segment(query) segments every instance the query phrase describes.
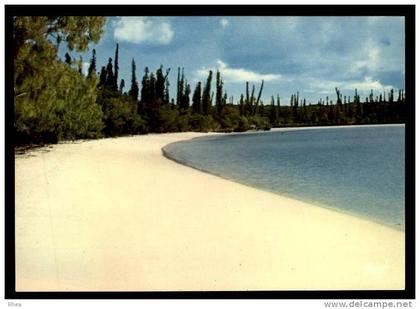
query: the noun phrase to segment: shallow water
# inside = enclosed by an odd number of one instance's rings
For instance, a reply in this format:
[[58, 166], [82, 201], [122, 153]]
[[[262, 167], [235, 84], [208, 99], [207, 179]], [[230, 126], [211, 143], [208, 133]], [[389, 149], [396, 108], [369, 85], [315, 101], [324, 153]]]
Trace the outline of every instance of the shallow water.
[[383, 126], [350, 127], [271, 132], [232, 134], [200, 138], [171, 144], [164, 147], [167, 155], [185, 164], [255, 187], [283, 195], [368, 218], [404, 230], [405, 188], [405, 156], [404, 147], [405, 129], [404, 125]]

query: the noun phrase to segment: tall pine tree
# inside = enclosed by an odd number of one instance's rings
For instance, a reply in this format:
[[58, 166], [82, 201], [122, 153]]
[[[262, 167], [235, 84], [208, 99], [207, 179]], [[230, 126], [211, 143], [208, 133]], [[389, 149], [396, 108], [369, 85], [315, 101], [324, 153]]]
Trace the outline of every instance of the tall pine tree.
[[119, 90], [119, 91], [122, 95], [123, 91], [123, 90], [125, 86], [125, 80], [123, 79], [121, 79]]
[[88, 69], [88, 76], [91, 76], [96, 75], [96, 51], [94, 48], [92, 52], [92, 57], [89, 68]]
[[216, 75], [216, 99], [215, 103], [216, 107], [216, 113], [220, 116], [222, 113], [223, 106], [222, 97], [223, 87], [223, 83], [220, 72], [221, 71], [217, 70]]
[[202, 98], [202, 102], [203, 114], [205, 115], [209, 115], [210, 111], [212, 98], [211, 93], [211, 89], [212, 73], [213, 73], [210, 69], [209, 74], [203, 92]]
[[189, 108], [190, 100], [190, 96], [189, 98], [191, 91], [190, 86], [187, 82], [186, 85], [184, 92], [183, 90], [183, 95], [182, 95], [180, 104], [180, 108], [186, 110]]
[[129, 91], [129, 94], [133, 100], [133, 101], [137, 101], [139, 92], [138, 81], [137, 83], [136, 72], [136, 66], [134, 58], [132, 60], [132, 72], [131, 83], [131, 87]]
[[201, 96], [201, 82], [198, 82], [194, 91], [193, 97], [192, 100], [193, 101], [192, 105], [193, 113], [198, 114], [202, 113]]
[[108, 64], [106, 68], [106, 80], [105, 85], [110, 89], [114, 89], [114, 76], [113, 71], [112, 58], [109, 58], [108, 60]]
[[102, 66], [99, 78], [99, 82], [98, 87], [100, 86], [104, 86], [106, 82], [107, 73], [106, 70], [105, 66]]
[[119, 51], [119, 45], [117, 42], [116, 47], [114, 62], [114, 73], [113, 80], [114, 84], [113, 85], [113, 89], [116, 90], [118, 89], [118, 75], [119, 67], [118, 63]]

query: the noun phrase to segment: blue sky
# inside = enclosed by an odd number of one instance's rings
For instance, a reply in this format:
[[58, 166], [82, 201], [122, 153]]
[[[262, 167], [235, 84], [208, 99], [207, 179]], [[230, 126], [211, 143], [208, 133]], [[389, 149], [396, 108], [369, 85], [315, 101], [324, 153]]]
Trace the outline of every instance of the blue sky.
[[97, 70], [106, 65], [108, 57], [114, 57], [116, 42], [120, 44], [120, 78], [124, 78], [128, 87], [131, 79], [131, 58], [135, 59], [137, 67], [137, 77], [140, 82], [145, 65], [155, 71], [161, 64], [166, 68], [170, 67], [171, 96], [175, 95], [177, 67], [184, 67], [186, 76], [193, 88], [198, 80], [205, 81], [208, 70], [220, 69], [229, 97], [234, 96], [235, 103], [245, 90], [245, 82], [248, 81], [258, 89], [261, 79], [265, 80], [263, 95], [264, 104], [268, 104], [271, 96], [279, 93], [283, 104], [288, 104], [292, 93], [299, 91], [301, 98], [306, 97], [307, 101], [315, 103], [321, 98], [329, 97], [335, 99], [334, 87], [339, 87], [345, 95], [353, 95], [355, 87], [363, 97], [367, 96], [371, 88], [376, 93], [405, 87], [404, 17], [241, 17], [226, 16], [224, 17], [109, 17], [102, 40], [96, 45], [92, 44], [89, 51], [82, 55], [86, 65], [91, 57], [91, 50], [95, 47], [97, 54]]

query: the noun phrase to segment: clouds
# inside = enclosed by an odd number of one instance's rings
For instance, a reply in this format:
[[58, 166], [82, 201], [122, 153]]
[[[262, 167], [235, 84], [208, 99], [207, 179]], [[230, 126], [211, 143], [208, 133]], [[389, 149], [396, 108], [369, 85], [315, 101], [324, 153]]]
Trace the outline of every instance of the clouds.
[[88, 74], [88, 70], [90, 66], [90, 63], [88, 62], [83, 62], [82, 65], [82, 72], [86, 77]]
[[343, 89], [347, 89], [350, 90], [357, 89], [366, 92], [371, 90], [376, 91], [388, 91], [392, 89], [394, 87], [391, 85], [384, 85], [380, 82], [377, 80], [373, 80], [372, 77], [367, 76], [364, 80], [360, 82], [358, 81], [344, 85], [343, 84]]
[[339, 80], [326, 79], [310, 78], [297, 78], [291, 81], [292, 83], [300, 85], [307, 85], [301, 88], [303, 92], [312, 93], [326, 94], [335, 93], [334, 89], [337, 87], [343, 92], [348, 94], [354, 92], [355, 88], [360, 92], [358, 93], [367, 94], [372, 90], [376, 92], [388, 91], [394, 87], [391, 85], [382, 83], [378, 80], [373, 79], [371, 76], [367, 76], [362, 80], [357, 80], [357, 79], [345, 81]]
[[145, 43], [163, 45], [169, 44], [172, 40], [174, 36], [174, 31], [173, 31], [170, 23], [160, 19], [161, 18], [143, 17], [121, 17], [113, 22], [114, 38], [119, 41], [123, 41], [137, 44], [141, 43]]
[[279, 74], [263, 74], [255, 72], [242, 68], [231, 68], [225, 63], [219, 59], [216, 61], [217, 65], [212, 68], [204, 68], [197, 70], [196, 75], [200, 78], [205, 78], [208, 74], [209, 70], [215, 71], [219, 70], [225, 82], [236, 83], [242, 83], [247, 81], [250, 82], [259, 82], [262, 80], [268, 81], [267, 82], [279, 80], [282, 76]]
[[223, 19], [220, 19], [219, 23], [222, 28], [226, 28], [229, 24], [229, 20], [225, 18], [221, 18]]
[[[371, 89], [378, 92], [391, 88], [400, 89], [405, 87], [405, 34], [403, 17], [325, 16], [263, 16], [169, 16], [165, 17], [111, 17], [101, 46], [97, 48], [98, 66], [106, 65], [108, 57], [113, 57], [116, 41], [120, 42], [120, 77], [130, 81], [131, 59], [135, 58], [139, 75], [147, 65], [153, 71], [161, 65], [172, 70], [169, 77], [171, 96], [176, 95], [176, 67], [185, 67], [185, 77], [193, 84], [197, 81], [205, 81], [209, 70], [220, 70], [229, 96], [239, 98], [245, 87], [245, 82], [260, 83], [263, 78], [266, 82], [262, 96], [264, 102], [269, 101], [270, 96], [278, 94], [287, 101], [291, 94], [297, 91], [309, 101], [317, 102], [321, 96], [335, 97], [334, 87], [339, 87], [344, 95], [354, 95], [354, 88], [358, 88], [361, 96], [368, 95]], [[89, 59], [92, 54], [87, 54], [83, 59]]]
[[248, 61], [252, 69], [261, 68], [265, 70], [273, 68], [286, 74], [293, 70], [301, 74], [308, 73], [325, 77], [335, 75], [345, 76], [350, 70], [353, 75], [360, 69], [359, 77], [364, 78], [364, 71], [369, 70], [369, 75], [375, 75], [378, 70], [400, 70], [404, 65], [404, 19], [399, 17], [378, 18], [358, 17], [327, 17], [301, 17], [237, 18], [230, 25], [230, 33], [235, 33], [225, 41], [225, 54], [221, 57], [233, 66], [244, 66], [241, 62]]

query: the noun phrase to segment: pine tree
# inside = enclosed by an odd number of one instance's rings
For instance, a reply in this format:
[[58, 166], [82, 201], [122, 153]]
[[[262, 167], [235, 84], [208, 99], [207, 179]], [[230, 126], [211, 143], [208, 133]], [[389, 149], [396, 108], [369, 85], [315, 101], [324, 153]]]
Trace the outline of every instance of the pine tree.
[[357, 92], [357, 87], [355, 90], [354, 101], [352, 102], [359, 104], [360, 102], [360, 97]]
[[258, 107], [262, 93], [264, 84], [264, 80], [262, 80], [262, 81], [258, 95], [257, 99], [255, 104], [254, 115], [258, 113]]
[[131, 87], [129, 91], [129, 94], [133, 100], [133, 101], [137, 101], [139, 92], [138, 81], [137, 83], [136, 72], [136, 65], [133, 57], [132, 62], [132, 72], [131, 83]]
[[108, 64], [106, 68], [106, 80], [105, 84], [109, 89], [113, 89], [114, 85], [114, 76], [113, 71], [112, 58], [109, 58], [108, 60]]
[[117, 42], [116, 47], [114, 62], [114, 68], [113, 85], [113, 89], [116, 90], [118, 89], [118, 75], [119, 67], [118, 63], [119, 51], [119, 45]]
[[89, 68], [88, 69], [88, 76], [90, 76], [90, 77], [94, 75], [96, 75], [96, 51], [94, 48], [92, 52], [92, 57]]
[[177, 82], [177, 91], [176, 102], [177, 106], [180, 106], [182, 94], [183, 88], [181, 78], [181, 69], [182, 68], [178, 67]]
[[166, 77], [165, 84], [164, 101], [165, 103], [169, 103], [170, 101], [169, 87], [170, 85], [168, 77], [167, 79]]
[[216, 113], [220, 116], [222, 112], [222, 98], [223, 86], [223, 82], [221, 78], [220, 72], [221, 71], [217, 70], [216, 75], [216, 99], [215, 103], [216, 107]]
[[149, 92], [150, 92], [149, 87], [150, 80], [149, 79], [149, 69], [146, 65], [144, 72], [144, 73], [141, 84], [142, 84], [140, 96], [140, 102], [138, 106], [138, 113], [142, 115], [146, 115], [146, 108], [149, 104], [150, 99]]
[[246, 85], [246, 93], [245, 110], [245, 116], [248, 116], [249, 109], [249, 105], [251, 104], [250, 100], [249, 91], [249, 83], [247, 80]]
[[[342, 94], [341, 94], [339, 89], [336, 87], [335, 89], [337, 97], [337, 102], [336, 100], [337, 105], [341, 105], [342, 103]], [[328, 99], [327, 97], [327, 101], [328, 103]]]
[[222, 99], [221, 110], [221, 112], [222, 114], [224, 110], [227, 103], [228, 97], [226, 90]]
[[244, 116], [245, 115], [244, 104], [244, 96], [245, 95], [241, 94], [240, 101], [240, 116]]
[[275, 106], [275, 101], [274, 96], [271, 96], [270, 112], [269, 116], [270, 122], [272, 125], [275, 124], [276, 120], [276, 112], [277, 110]]
[[389, 95], [389, 102], [393, 102], [394, 100], [394, 91], [395, 90], [391, 89]]
[[149, 102], [150, 101], [149, 96], [149, 68], [147, 67], [145, 67], [144, 74], [142, 80], [141, 96], [141, 100], [142, 104], [145, 104]]
[[167, 103], [167, 101], [165, 99], [165, 88], [166, 80], [170, 71], [170, 69], [167, 70], [165, 76], [163, 73], [163, 69], [162, 64], [159, 69], [156, 72], [156, 82], [155, 89], [156, 95], [155, 93], [156, 99], [156, 100], [160, 100], [162, 102]]
[[193, 101], [192, 105], [193, 113], [197, 114], [201, 114], [202, 113], [201, 96], [201, 82], [198, 82], [194, 91], [193, 97], [192, 100]]
[[107, 73], [106, 70], [105, 66], [102, 66], [99, 79], [100, 80], [98, 86], [104, 86], [106, 82]]
[[210, 111], [211, 103], [212, 99], [211, 90], [212, 72], [210, 69], [209, 74], [206, 83], [206, 84], [203, 91], [202, 100], [203, 114], [205, 115], [209, 115]]
[[124, 87], [125, 87], [125, 83], [124, 79], [121, 79], [119, 90], [119, 91], [122, 95], [123, 91]]
[[374, 98], [373, 91], [371, 88], [371, 91], [369, 95], [369, 102], [372, 103], [374, 102]]
[[155, 104], [156, 102], [156, 87], [155, 89], [156, 83], [156, 78], [153, 72], [152, 71], [150, 75], [149, 86], [149, 91], [148, 95], [149, 99], [149, 103], [151, 106]]

